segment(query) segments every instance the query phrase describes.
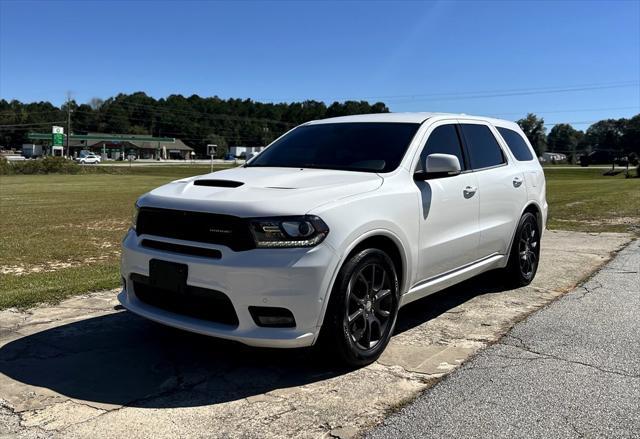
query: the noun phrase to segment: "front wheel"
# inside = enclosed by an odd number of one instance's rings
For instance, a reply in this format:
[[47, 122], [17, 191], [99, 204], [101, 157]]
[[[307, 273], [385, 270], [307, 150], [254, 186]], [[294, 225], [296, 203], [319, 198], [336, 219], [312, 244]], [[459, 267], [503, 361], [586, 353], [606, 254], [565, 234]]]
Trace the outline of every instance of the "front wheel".
[[363, 366], [374, 362], [381, 354], [389, 342], [397, 319], [399, 300], [399, 286], [397, 274], [392, 259], [380, 249], [365, 249], [352, 256], [341, 269], [333, 289], [322, 330], [320, 345], [331, 353], [337, 354], [338, 359], [344, 364], [351, 366]]
[[531, 283], [535, 276], [538, 267], [540, 256], [540, 231], [537, 219], [533, 213], [527, 212], [520, 219], [512, 245], [511, 251], [508, 264], [504, 271], [507, 283], [514, 288], [525, 286]]

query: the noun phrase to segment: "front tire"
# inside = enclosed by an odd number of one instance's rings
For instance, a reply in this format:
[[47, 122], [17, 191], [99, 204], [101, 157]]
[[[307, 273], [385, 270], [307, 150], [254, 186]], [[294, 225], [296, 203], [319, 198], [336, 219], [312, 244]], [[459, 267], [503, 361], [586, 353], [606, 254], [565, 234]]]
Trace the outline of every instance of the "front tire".
[[535, 277], [539, 263], [540, 253], [540, 230], [536, 215], [530, 212], [526, 212], [520, 219], [512, 245], [508, 264], [504, 270], [505, 280], [510, 287], [516, 288], [525, 286], [530, 284]]
[[397, 317], [399, 304], [399, 283], [394, 264], [390, 257], [381, 250], [372, 248], [363, 250], [351, 256], [341, 269], [333, 289], [322, 330], [320, 344], [325, 350], [335, 355], [340, 363], [353, 367], [360, 367], [374, 362], [381, 354], [388, 344], [394, 329]]

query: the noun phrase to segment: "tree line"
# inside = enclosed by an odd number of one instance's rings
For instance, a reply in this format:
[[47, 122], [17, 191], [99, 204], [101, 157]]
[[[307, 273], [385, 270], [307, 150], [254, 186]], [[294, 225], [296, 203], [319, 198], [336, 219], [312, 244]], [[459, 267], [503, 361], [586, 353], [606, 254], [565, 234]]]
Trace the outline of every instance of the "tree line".
[[[231, 145], [254, 146], [266, 145], [289, 129], [306, 121], [344, 115], [390, 112], [384, 102], [349, 101], [327, 104], [315, 100], [287, 103], [262, 103], [247, 99], [225, 99], [210, 97], [172, 95], [166, 98], [156, 99], [141, 92], [120, 95], [104, 100], [95, 98], [87, 103], [79, 104], [72, 100], [58, 107], [48, 102], [23, 103], [16, 100], [0, 100], [0, 145], [14, 147], [29, 142], [27, 132], [49, 132], [52, 124], [66, 126], [67, 110], [70, 109], [72, 133], [94, 132], [128, 134], [146, 134], [154, 136], [179, 138], [195, 149], [197, 154], [204, 156], [207, 144], [218, 144], [218, 155], [224, 154]], [[531, 113], [517, 121], [539, 156], [546, 152], [565, 153], [574, 162], [578, 155], [601, 149], [612, 151], [619, 155], [640, 154], [640, 114], [628, 119], [605, 119], [592, 124], [585, 132], [577, 130], [567, 123], [554, 125], [547, 134], [543, 119]]]
[[266, 145], [288, 130], [306, 121], [344, 115], [389, 112], [388, 106], [381, 102], [371, 103], [364, 101], [335, 102], [329, 105], [319, 101], [311, 100], [289, 103], [262, 103], [247, 99], [222, 99], [218, 97], [209, 97], [173, 95], [166, 98], [156, 99], [140, 92], [131, 94], [122, 94], [104, 101], [96, 98], [85, 104], [79, 104], [72, 100], [67, 104], [57, 107], [48, 102], [23, 103], [16, 100], [0, 100], [0, 146], [18, 146], [28, 141], [27, 132], [50, 132], [51, 121], [66, 127], [67, 109], [71, 110], [72, 133], [86, 133], [91, 132], [129, 134], [146, 134], [159, 137], [178, 137], [194, 149], [198, 155], [205, 155], [207, 144], [218, 144], [217, 153], [223, 155], [229, 146], [259, 146]]
[[596, 122], [589, 126], [586, 131], [577, 130], [567, 123], [555, 124], [547, 135], [544, 123], [544, 119], [531, 113], [524, 118], [516, 121], [526, 135], [539, 156], [546, 152], [560, 153], [565, 154], [570, 162], [576, 162], [578, 156], [597, 150], [604, 150], [612, 152], [616, 157], [631, 156], [636, 162], [640, 156], [640, 113], [628, 119], [624, 118], [616, 119], [607, 119]]

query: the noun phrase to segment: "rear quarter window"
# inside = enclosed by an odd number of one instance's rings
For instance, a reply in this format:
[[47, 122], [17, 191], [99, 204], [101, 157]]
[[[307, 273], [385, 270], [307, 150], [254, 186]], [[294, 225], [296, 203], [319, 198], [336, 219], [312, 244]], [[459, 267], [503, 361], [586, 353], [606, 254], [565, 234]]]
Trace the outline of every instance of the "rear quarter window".
[[526, 142], [522, 136], [517, 132], [513, 130], [501, 127], [497, 127], [498, 131], [505, 141], [516, 159], [519, 161], [528, 161], [533, 160], [533, 156]]

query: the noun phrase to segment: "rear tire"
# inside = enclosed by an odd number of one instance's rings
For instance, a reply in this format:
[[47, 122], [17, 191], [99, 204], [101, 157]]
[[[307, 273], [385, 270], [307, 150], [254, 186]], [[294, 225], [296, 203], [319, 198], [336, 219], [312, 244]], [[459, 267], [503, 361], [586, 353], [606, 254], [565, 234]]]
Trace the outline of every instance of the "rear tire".
[[511, 287], [516, 288], [525, 286], [530, 284], [535, 277], [539, 263], [540, 251], [540, 230], [536, 216], [530, 212], [526, 212], [520, 219], [512, 244], [508, 263], [506, 268], [502, 270], [502, 279]]
[[399, 300], [399, 286], [397, 274], [392, 259], [380, 249], [369, 248], [361, 251], [350, 257], [341, 269], [332, 291], [320, 337], [319, 346], [324, 353], [328, 353], [340, 363], [352, 367], [360, 367], [374, 362], [383, 352], [390, 340], [397, 319]]

